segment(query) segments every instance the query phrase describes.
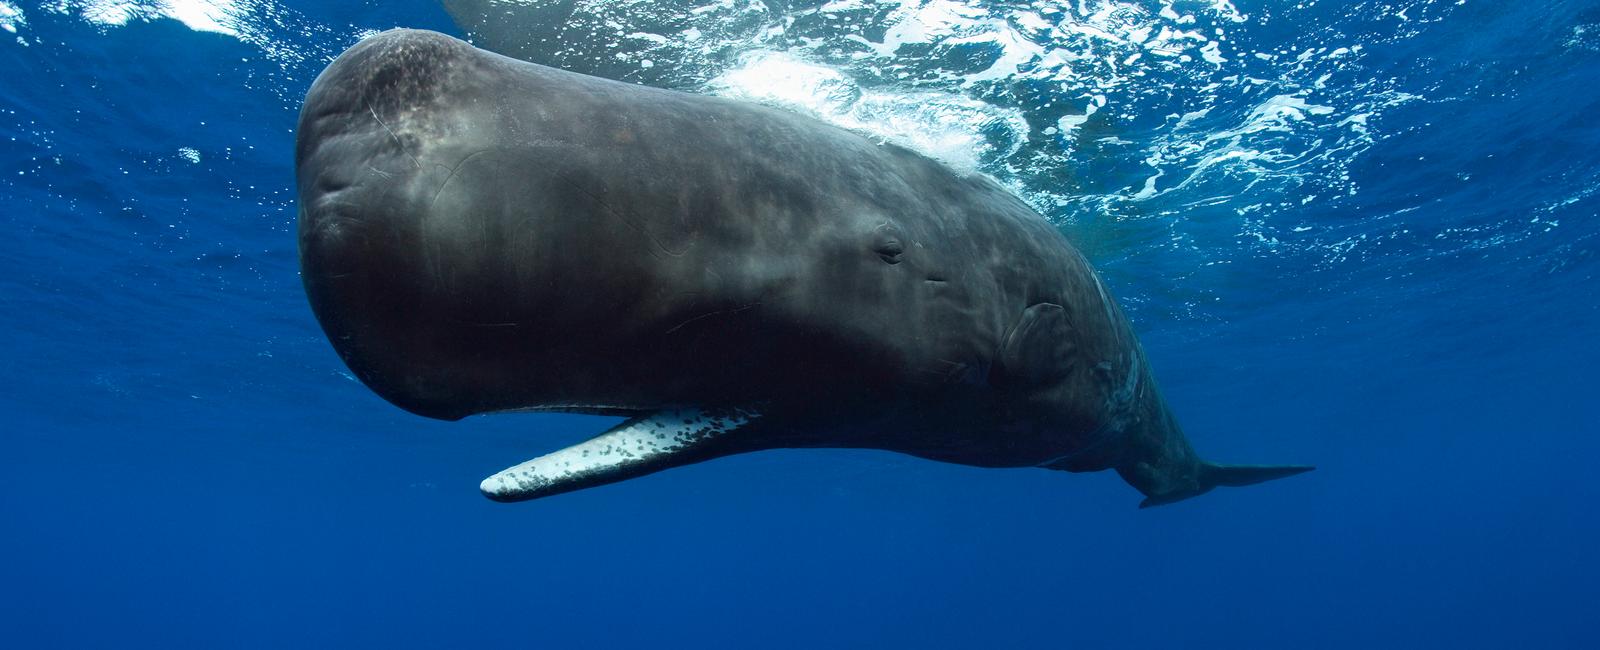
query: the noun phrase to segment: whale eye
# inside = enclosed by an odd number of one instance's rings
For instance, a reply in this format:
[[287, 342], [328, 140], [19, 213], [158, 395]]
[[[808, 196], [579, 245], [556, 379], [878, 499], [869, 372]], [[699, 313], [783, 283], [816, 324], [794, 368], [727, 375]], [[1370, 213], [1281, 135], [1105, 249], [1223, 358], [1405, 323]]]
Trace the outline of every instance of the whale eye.
[[898, 239], [891, 238], [887, 238], [879, 241], [874, 247], [874, 251], [886, 264], [898, 264], [901, 260], [901, 256], [904, 252], [904, 248]]

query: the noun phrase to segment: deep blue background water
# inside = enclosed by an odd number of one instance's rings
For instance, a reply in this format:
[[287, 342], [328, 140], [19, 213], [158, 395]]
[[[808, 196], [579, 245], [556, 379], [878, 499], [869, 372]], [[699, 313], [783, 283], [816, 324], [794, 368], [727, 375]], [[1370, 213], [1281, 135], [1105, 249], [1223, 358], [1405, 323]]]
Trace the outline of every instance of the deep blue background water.
[[[1468, 2], [1238, 3], [1226, 64], [1200, 78], [1200, 62], [1127, 77], [1089, 127], [1116, 134], [1116, 140], [1051, 141], [1021, 86], [879, 83], [888, 94], [941, 89], [1024, 111], [1030, 145], [982, 161], [1080, 240], [1128, 306], [1170, 400], [1202, 454], [1224, 461], [1317, 463], [1315, 474], [1148, 511], [1114, 475], [964, 468], [868, 451], [785, 451], [735, 457], [599, 489], [514, 506], [488, 503], [474, 489], [485, 474], [603, 429], [610, 420], [572, 416], [495, 416], [442, 424], [401, 413], [349, 378], [314, 323], [300, 289], [293, 232], [292, 135], [299, 99], [321, 65], [367, 30], [406, 25], [462, 33], [433, 3], [241, 3], [232, 35], [192, 29], [151, 2], [120, 26], [89, 2], [0, 5], [0, 66], [0, 333], [0, 645], [7, 647], [609, 647], [1594, 647], [1600, 598], [1597, 381], [1600, 259], [1600, 4]], [[1331, 74], [1305, 101], [1336, 110], [1230, 137], [1265, 98]], [[1306, 48], [1363, 46], [1346, 64], [1285, 64]], [[1370, 107], [1365, 139], [1334, 134], [1350, 107]], [[1288, 157], [1205, 166], [1230, 151], [1276, 151]], [[655, 81], [685, 87], [719, 73], [709, 68]], [[1187, 141], [1174, 116], [1208, 107]], [[1155, 196], [1138, 196], [1157, 154]], [[1205, 2], [1174, 5], [1204, 18]]]

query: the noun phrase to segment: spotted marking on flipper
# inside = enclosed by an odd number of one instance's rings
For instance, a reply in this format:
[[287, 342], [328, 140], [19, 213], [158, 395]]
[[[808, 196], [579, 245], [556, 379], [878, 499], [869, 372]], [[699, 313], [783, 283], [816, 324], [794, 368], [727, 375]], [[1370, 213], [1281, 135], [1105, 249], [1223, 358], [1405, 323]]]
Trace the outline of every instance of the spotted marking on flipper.
[[671, 465], [671, 457], [697, 445], [737, 430], [761, 415], [756, 410], [741, 408], [704, 409], [687, 408], [661, 411], [629, 420], [592, 439], [525, 462], [490, 476], [479, 485], [482, 492], [491, 499], [507, 501], [529, 499], [653, 472]]

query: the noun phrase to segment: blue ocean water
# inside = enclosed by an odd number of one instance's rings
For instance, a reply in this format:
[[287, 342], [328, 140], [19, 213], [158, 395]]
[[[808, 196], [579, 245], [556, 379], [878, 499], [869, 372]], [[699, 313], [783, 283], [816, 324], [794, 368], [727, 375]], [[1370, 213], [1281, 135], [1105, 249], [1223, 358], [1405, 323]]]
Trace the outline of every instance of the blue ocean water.
[[[0, 223], [8, 243], [0, 265], [0, 647], [1085, 647], [1595, 647], [1600, 599], [1597, 379], [1600, 326], [1600, 2], [1336, 1], [986, 2], [967, 0], [452, 2], [312, 3], [281, 0], [0, 1]], [[1316, 463], [1316, 473], [1146, 511], [1115, 475], [968, 468], [867, 451], [779, 451], [735, 457], [527, 504], [497, 505], [476, 494], [482, 476], [608, 427], [610, 418], [536, 415], [426, 421], [384, 403], [348, 375], [309, 313], [297, 273], [292, 148], [299, 98], [328, 60], [367, 33], [396, 26], [434, 29], [577, 71], [782, 105], [914, 147], [1004, 181], [1080, 243], [1129, 310], [1171, 403], [1200, 452], [1219, 461]]]

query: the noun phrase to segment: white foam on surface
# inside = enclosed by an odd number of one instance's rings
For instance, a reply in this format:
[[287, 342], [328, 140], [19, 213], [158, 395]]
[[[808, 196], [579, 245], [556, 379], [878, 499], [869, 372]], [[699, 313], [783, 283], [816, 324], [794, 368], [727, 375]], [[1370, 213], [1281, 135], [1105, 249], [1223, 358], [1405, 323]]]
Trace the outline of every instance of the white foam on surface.
[[[1019, 111], [1003, 109], [953, 93], [883, 93], [864, 90], [840, 70], [803, 60], [788, 53], [761, 51], [746, 55], [739, 65], [713, 80], [708, 86], [713, 93], [726, 97], [772, 105], [807, 114], [842, 127], [916, 150], [965, 172], [975, 172], [984, 156], [1007, 155], [1027, 140], [1027, 126]], [[984, 131], [991, 129], [1006, 133], [1012, 144], [1004, 151], [997, 151]]]
[[[218, 33], [236, 37], [240, 35], [238, 24], [245, 9], [238, 0], [157, 0], [153, 2], [140, 2], [125, 0], [61, 0], [47, 7], [60, 13], [75, 12], [89, 22], [109, 27], [126, 25], [130, 20], [151, 20], [164, 17], [176, 20], [193, 30]], [[258, 0], [255, 4], [267, 4]]]
[[0, 2], [0, 28], [15, 35], [20, 28], [26, 26], [26, 18], [21, 9], [8, 2]]

